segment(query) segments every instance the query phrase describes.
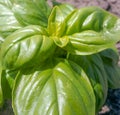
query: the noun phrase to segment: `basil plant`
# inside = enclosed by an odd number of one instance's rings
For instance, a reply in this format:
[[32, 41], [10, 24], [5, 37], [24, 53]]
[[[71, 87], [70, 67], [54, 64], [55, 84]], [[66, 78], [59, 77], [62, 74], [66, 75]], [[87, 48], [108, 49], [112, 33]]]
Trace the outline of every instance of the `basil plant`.
[[115, 47], [115, 45], [120, 39], [120, 19], [116, 16], [100, 8], [96, 7], [88, 7], [77, 9], [69, 5], [65, 4], [61, 4], [50, 7], [45, 0], [0, 0], [0, 106], [2, 107], [5, 100], [10, 99], [12, 100], [12, 104], [13, 110], [15, 115], [96, 115], [99, 111], [105, 102], [107, 95], [108, 88], [120, 88], [120, 69], [117, 63], [119, 59], [119, 56]]

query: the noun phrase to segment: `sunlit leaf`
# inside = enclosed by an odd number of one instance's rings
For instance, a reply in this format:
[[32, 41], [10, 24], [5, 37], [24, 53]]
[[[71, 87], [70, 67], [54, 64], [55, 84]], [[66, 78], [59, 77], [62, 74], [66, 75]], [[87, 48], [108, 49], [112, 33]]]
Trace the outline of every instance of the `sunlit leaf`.
[[61, 61], [55, 64], [55, 66], [49, 68], [42, 71], [37, 71], [29, 74], [22, 72], [17, 77], [14, 90], [13, 91], [13, 105], [14, 111], [16, 115], [28, 115], [26, 114], [33, 115], [42, 115], [40, 114], [49, 115], [89, 115], [90, 111], [91, 115], [95, 115], [95, 100], [94, 93], [88, 78], [87, 77], [83, 70], [76, 64], [72, 62], [68, 62], [66, 59], [65, 61]]

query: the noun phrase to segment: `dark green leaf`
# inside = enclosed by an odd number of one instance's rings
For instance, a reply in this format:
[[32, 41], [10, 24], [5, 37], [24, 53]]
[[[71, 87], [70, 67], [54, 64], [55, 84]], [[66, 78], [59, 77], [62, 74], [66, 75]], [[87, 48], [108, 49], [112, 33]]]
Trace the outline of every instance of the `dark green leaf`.
[[14, 90], [13, 91], [13, 105], [14, 111], [16, 115], [44, 115], [87, 115], [92, 114], [90, 115], [95, 115], [95, 99], [93, 90], [89, 81], [86, 75], [82, 69], [76, 64], [72, 62], [68, 62], [67, 60], [64, 61], [57, 61], [59, 62], [55, 64], [55, 66], [49, 68], [42, 71], [37, 71], [29, 74], [21, 72], [17, 77]]
[[99, 110], [105, 102], [107, 95], [108, 86], [107, 83], [107, 74], [106, 74], [102, 60], [98, 54], [93, 54], [95, 55], [85, 56], [80, 56], [70, 55], [69, 58], [70, 59], [75, 62], [82, 67], [85, 72], [89, 78], [93, 87], [96, 97], [96, 111], [98, 112]]
[[63, 5], [59, 5], [59, 7], [57, 6], [54, 7], [50, 16], [49, 15], [48, 26], [48, 30], [50, 35], [58, 37], [56, 36], [62, 36], [64, 34], [66, 27], [66, 22], [64, 21], [66, 18], [74, 9], [72, 6], [65, 4]]

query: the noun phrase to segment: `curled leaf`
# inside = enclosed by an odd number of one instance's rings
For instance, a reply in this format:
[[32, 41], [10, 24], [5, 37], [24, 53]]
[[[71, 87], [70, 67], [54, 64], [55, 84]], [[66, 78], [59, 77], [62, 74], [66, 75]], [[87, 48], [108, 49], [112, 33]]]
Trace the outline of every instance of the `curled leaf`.
[[3, 44], [2, 43], [1, 54], [1, 59], [2, 65], [4, 68], [15, 69], [21, 67], [21, 66], [24, 67], [36, 65], [39, 65], [45, 61], [46, 59], [51, 57], [56, 47], [52, 39], [50, 39], [47, 35], [47, 33], [45, 29], [39, 26], [30, 26], [23, 28], [19, 30], [7, 37]]

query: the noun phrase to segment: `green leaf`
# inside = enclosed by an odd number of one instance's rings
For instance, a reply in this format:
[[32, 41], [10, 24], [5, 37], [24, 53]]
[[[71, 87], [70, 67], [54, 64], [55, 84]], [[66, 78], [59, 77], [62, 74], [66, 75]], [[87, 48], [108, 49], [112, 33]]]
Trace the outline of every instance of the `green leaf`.
[[118, 54], [112, 50], [108, 49], [109, 50], [106, 50], [100, 53], [100, 57], [101, 56], [104, 63], [104, 66], [107, 74], [108, 84], [109, 88], [115, 89], [120, 88], [120, 67], [118, 66], [119, 56], [120, 55], [116, 55]]
[[47, 35], [47, 33], [45, 29], [39, 26], [29, 26], [24, 28], [23, 28], [15, 32], [6, 38], [6, 39], [2, 45], [1, 50], [1, 58], [2, 66], [5, 68], [14, 69], [22, 67], [26, 67], [30, 66], [39, 65], [42, 63], [44, 63], [45, 60], [52, 57], [53, 54], [56, 47], [52, 39], [50, 39]]
[[48, 21], [48, 17], [50, 14], [51, 10], [50, 5], [49, 7], [46, 1], [47, 0], [16, 0], [14, 3], [13, 9], [15, 16], [19, 22], [21, 24], [25, 26], [28, 25], [39, 25], [45, 27], [47, 26]]
[[108, 86], [107, 81], [107, 75], [105, 71], [103, 63], [101, 58], [98, 54], [94, 54], [94, 55], [83, 56], [69, 55], [69, 58], [67, 58], [75, 62], [76, 63], [81, 66], [89, 78], [90, 81], [94, 90], [96, 98], [96, 112], [98, 112], [101, 108], [105, 102], [107, 95]]
[[62, 36], [64, 34], [66, 27], [66, 22], [64, 21], [66, 18], [74, 9], [72, 6], [66, 4], [62, 4], [64, 5], [55, 6], [52, 11], [50, 17], [49, 15], [48, 24], [48, 30], [50, 35], [53, 36]]
[[[61, 11], [59, 7], [58, 6], [54, 8], [53, 11], [50, 16], [49, 23], [52, 22], [52, 24], [48, 26], [52, 31], [52, 38], [58, 46], [63, 48], [67, 51], [73, 54], [82, 55], [86, 55], [93, 54], [99, 52], [108, 48], [113, 48], [114, 50], [116, 42], [120, 40], [120, 19], [106, 11], [96, 7], [90, 7], [78, 9], [73, 10], [72, 12], [64, 16], [66, 17], [64, 19], [61, 13], [60, 14]], [[51, 33], [50, 29], [49, 32], [50, 33]], [[52, 21], [51, 19], [52, 16]]]
[[10, 34], [14, 31], [20, 28], [21, 28], [21, 26], [14, 15], [13, 11], [12, 10], [13, 5], [12, 4], [11, 0], [0, 0], [0, 36], [4, 38]]
[[21, 72], [17, 77], [14, 88], [13, 93], [13, 108], [16, 115], [43, 115], [89, 115], [89, 112], [91, 115], [95, 115], [95, 102], [94, 93], [90, 83], [86, 75], [82, 69], [76, 64], [74, 62], [70, 62], [66, 60], [62, 61], [63, 60], [59, 60], [56, 64], [55, 61], [54, 59], [54, 65], [47, 69], [40, 71], [36, 71], [32, 73]]
[[0, 107], [3, 105], [4, 101], [4, 100], [9, 99], [11, 99], [12, 95], [12, 91], [14, 83], [14, 80], [18, 72], [18, 71], [3, 70], [2, 69], [1, 67], [0, 76]]
[[45, 27], [47, 26], [48, 21], [48, 17], [50, 14], [51, 10], [50, 5], [49, 7], [46, 1], [47, 0], [0, 0], [0, 36], [2, 36], [4, 38], [9, 35], [13, 32], [25, 26], [32, 25], [39, 25]]

